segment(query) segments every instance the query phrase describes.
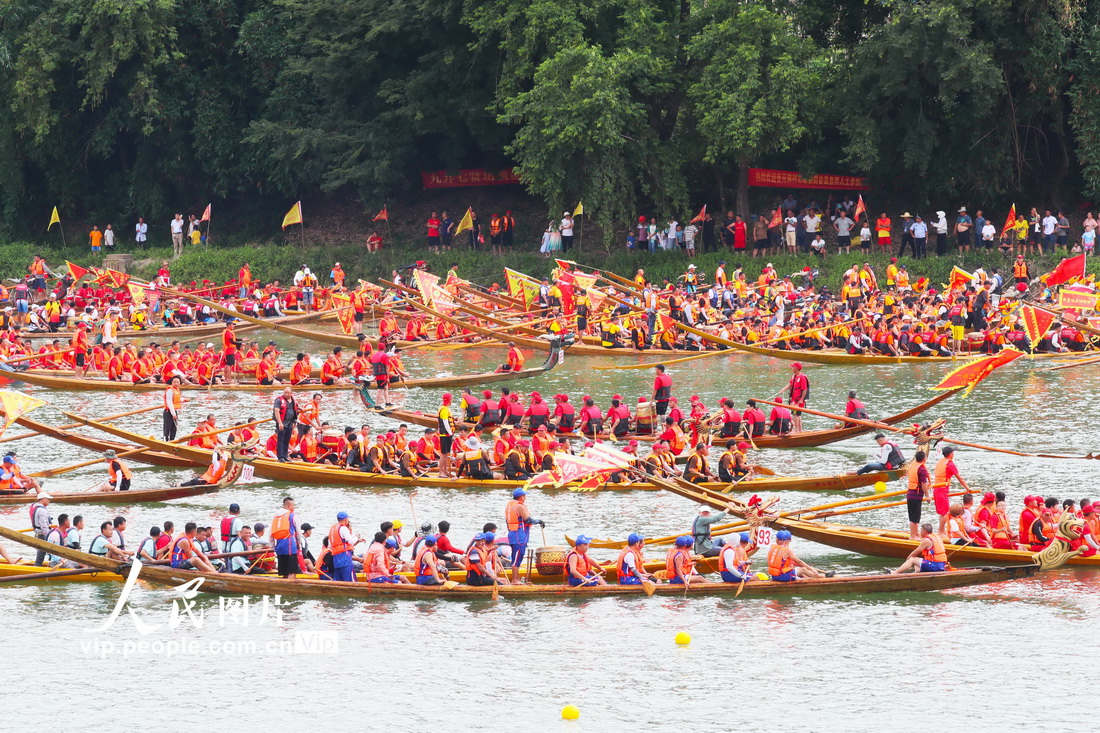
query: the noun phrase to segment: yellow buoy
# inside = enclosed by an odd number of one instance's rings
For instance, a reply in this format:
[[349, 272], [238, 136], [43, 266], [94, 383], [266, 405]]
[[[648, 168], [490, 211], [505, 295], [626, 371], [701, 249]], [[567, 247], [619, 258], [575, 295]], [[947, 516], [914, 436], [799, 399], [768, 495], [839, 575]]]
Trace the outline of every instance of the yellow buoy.
[[875, 493], [885, 493], [887, 489], [886, 483], [882, 481], [877, 481], [873, 486]]
[[567, 705], [562, 709], [561, 714], [562, 718], [568, 720], [575, 720], [579, 718], [580, 712], [576, 706], [572, 705]]
[[685, 645], [690, 644], [691, 640], [691, 636], [687, 632], [681, 631], [676, 634], [675, 639], [675, 643], [678, 645]]
[[756, 573], [756, 578], [759, 580], [766, 581], [770, 580], [770, 576], [768, 574], [761, 572]]

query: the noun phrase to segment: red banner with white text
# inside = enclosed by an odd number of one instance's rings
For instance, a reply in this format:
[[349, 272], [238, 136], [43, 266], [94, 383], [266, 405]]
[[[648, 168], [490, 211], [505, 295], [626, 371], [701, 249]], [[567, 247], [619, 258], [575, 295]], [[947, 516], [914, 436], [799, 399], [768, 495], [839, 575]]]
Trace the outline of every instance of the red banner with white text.
[[423, 189], [503, 185], [513, 185], [522, 183], [512, 168], [497, 170], [475, 169], [465, 169], [452, 173], [445, 171], [421, 172]]
[[805, 179], [796, 171], [788, 171], [768, 169], [749, 168], [748, 185], [760, 187], [780, 187], [796, 189], [825, 189], [868, 190], [865, 178], [856, 176], [817, 174]]

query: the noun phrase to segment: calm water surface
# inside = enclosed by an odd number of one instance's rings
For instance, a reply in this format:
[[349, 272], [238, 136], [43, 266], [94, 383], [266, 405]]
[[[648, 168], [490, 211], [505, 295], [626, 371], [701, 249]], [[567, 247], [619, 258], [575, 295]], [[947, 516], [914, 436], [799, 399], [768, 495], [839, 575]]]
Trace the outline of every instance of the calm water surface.
[[[173, 592], [139, 584], [129, 599], [135, 614], [160, 628], [143, 637], [125, 612], [110, 629], [98, 631], [120, 598], [121, 585], [89, 583], [0, 587], [7, 689], [27, 690], [40, 681], [47, 708], [9, 701], [4, 728], [22, 731], [47, 719], [110, 722], [112, 730], [178, 729], [229, 724], [258, 729], [416, 730], [617, 731], [741, 730], [914, 731], [958, 723], [973, 731], [1031, 730], [1081, 724], [1079, 703], [1060, 697], [1095, 669], [1099, 573], [1064, 570], [1020, 582], [939, 593], [773, 599], [644, 598], [559, 602], [283, 601], [282, 626], [263, 620], [258, 602], [244, 615], [220, 616], [218, 598], [201, 594], [193, 601], [205, 617], [200, 629], [189, 618], [169, 629]], [[247, 521], [269, 523], [283, 494], [295, 497], [301, 518], [326, 529], [343, 509], [362, 533], [395, 518], [412, 525], [411, 495], [419, 521], [448, 519], [457, 545], [490, 520], [502, 524], [505, 492], [422, 488], [416, 492], [304, 486], [259, 481], [213, 495], [127, 508], [55, 506], [53, 513], [83, 513], [86, 545], [100, 522], [120, 513], [129, 519], [128, 542], [135, 544], [153, 523], [196, 521], [215, 525], [231, 501], [240, 503]], [[1018, 363], [986, 380], [967, 401], [955, 397], [932, 414], [948, 417], [951, 437], [1013, 449], [1082, 454], [1100, 449], [1093, 418], [1100, 401], [1097, 367], [1042, 373], [1043, 363]], [[563, 544], [564, 533], [623, 538], [632, 530], [658, 536], [688, 530], [696, 507], [676, 495], [641, 492], [534, 493], [528, 498], [534, 516], [546, 519], [548, 544]], [[1096, 499], [1099, 465], [1090, 461], [1027, 459], [962, 449], [956, 461], [974, 489], [1006, 491], [1013, 502], [1030, 493]], [[849, 389], [858, 389], [874, 418], [926, 401], [947, 365], [809, 368], [812, 407], [840, 412]], [[680, 398], [769, 397], [787, 381], [789, 363], [736, 355], [674, 367], [675, 393]], [[605, 406], [614, 392], [633, 399], [649, 390], [650, 372], [593, 370], [610, 361], [573, 357], [546, 377], [513, 384], [524, 392], [592, 394]], [[759, 461], [784, 475], [819, 475], [855, 470], [875, 447], [869, 436], [817, 449], [760, 452]], [[59, 408], [100, 416], [157, 403], [160, 394], [60, 393], [19, 386], [50, 400], [34, 417], [60, 424]], [[269, 395], [196, 393], [183, 421], [187, 430], [208, 411], [227, 421], [269, 414]], [[468, 349], [406, 358], [415, 375], [476, 372], [499, 364], [503, 352]], [[859, 556], [795, 539], [795, 547], [810, 562], [843, 573], [887, 569], [894, 561]], [[26, 471], [89, 460], [89, 453], [47, 438], [17, 443]], [[336, 424], [393, 426], [365, 412], [351, 393], [326, 396], [322, 416]], [[191, 475], [190, 471], [137, 467], [135, 488], [169, 485]], [[838, 518], [872, 526], [905, 527], [903, 506]], [[100, 479], [95, 466], [47, 481], [50, 491], [81, 491]], [[397, 398], [409, 409], [435, 410], [439, 392], [414, 390]], [[782, 496], [782, 510], [845, 497], [804, 492]], [[158, 412], [121, 421], [120, 425], [159, 434]], [[26, 507], [0, 508], [0, 524], [27, 527]], [[299, 653], [301, 645], [322, 638], [339, 645], [336, 654]], [[561, 721], [560, 708], [571, 703], [581, 708], [580, 721]], [[65, 677], [15, 674], [51, 664]], [[672, 639], [679, 630], [691, 633], [694, 642], [679, 648]], [[827, 427], [826, 420], [806, 418], [806, 427]]]

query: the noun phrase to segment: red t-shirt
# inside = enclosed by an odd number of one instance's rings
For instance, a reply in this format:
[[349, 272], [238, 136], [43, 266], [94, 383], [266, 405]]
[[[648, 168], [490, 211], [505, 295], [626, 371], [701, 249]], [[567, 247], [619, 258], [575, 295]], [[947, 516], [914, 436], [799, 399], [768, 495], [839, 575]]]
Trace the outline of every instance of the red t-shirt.
[[440, 236], [441, 221], [436, 218], [429, 218], [427, 221], [428, 237], [436, 237]]

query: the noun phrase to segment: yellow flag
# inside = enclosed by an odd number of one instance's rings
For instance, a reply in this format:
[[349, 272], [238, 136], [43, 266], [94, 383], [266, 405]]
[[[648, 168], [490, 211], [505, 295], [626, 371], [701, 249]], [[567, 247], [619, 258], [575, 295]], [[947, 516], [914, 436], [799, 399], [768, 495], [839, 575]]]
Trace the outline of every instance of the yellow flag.
[[583, 215], [584, 211], [583, 202], [578, 202], [578, 203], [572, 215], [576, 216]]
[[135, 304], [140, 305], [145, 301], [145, 289], [138, 285], [132, 283], [128, 283], [127, 286], [129, 290], [132, 300]]
[[55, 223], [60, 224], [59, 212], [56, 206], [54, 206], [52, 212], [51, 217], [46, 231], [49, 231]]
[[0, 430], [0, 434], [19, 418], [37, 408], [47, 403], [43, 400], [20, 393], [9, 391], [0, 391], [0, 405], [4, 413], [4, 422]]
[[284, 229], [293, 224], [303, 224], [303, 219], [302, 214], [301, 201], [298, 201], [286, 214], [282, 223], [282, 228]]
[[465, 214], [459, 223], [455, 231], [456, 235], [466, 230], [472, 229], [472, 209], [468, 208]]

